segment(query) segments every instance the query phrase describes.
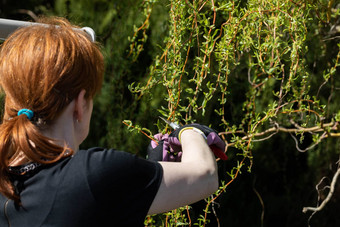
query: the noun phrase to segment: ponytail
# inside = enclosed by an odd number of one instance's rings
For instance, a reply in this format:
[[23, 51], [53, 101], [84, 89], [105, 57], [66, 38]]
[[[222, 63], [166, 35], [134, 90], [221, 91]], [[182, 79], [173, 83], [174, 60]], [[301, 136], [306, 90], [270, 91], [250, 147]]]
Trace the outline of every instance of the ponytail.
[[0, 126], [0, 191], [2, 194], [20, 204], [20, 198], [18, 194], [16, 194], [15, 189], [11, 183], [10, 178], [13, 173], [11, 173], [10, 168], [11, 162], [19, 156], [24, 156], [31, 162], [45, 164], [53, 163], [64, 157], [72, 155], [74, 153], [70, 148], [57, 146], [51, 139], [42, 135], [34, 124], [24, 114], [3, 122]]

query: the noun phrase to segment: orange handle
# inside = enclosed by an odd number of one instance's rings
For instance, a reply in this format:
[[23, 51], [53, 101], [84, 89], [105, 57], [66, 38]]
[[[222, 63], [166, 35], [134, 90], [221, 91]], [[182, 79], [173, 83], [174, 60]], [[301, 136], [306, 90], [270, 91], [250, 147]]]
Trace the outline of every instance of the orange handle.
[[212, 151], [215, 155], [216, 156], [222, 160], [227, 160], [228, 158], [226, 154], [220, 149], [215, 145], [211, 145], [210, 147]]

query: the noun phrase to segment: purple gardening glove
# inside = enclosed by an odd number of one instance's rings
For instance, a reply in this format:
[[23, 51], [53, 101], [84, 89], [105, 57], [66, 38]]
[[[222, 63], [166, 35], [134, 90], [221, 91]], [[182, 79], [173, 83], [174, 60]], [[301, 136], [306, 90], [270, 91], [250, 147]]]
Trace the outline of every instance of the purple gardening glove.
[[154, 135], [154, 139], [158, 140], [158, 146], [155, 141], [151, 141], [150, 145], [148, 147], [147, 151], [148, 155], [147, 159], [153, 161], [161, 161], [178, 162], [181, 160], [182, 152], [180, 151], [176, 151], [176, 152], [169, 146], [169, 142], [168, 141], [169, 135], [167, 134], [162, 135], [164, 134], [159, 133], [159, 134]]
[[226, 145], [224, 141], [219, 137], [216, 131], [204, 125], [196, 124], [190, 124], [182, 126], [181, 127], [172, 132], [169, 136], [167, 140], [168, 142], [168, 146], [170, 146], [174, 152], [178, 152], [182, 150], [180, 140], [180, 135], [184, 130], [189, 129], [197, 130], [204, 138], [206, 138], [207, 143], [217, 157], [223, 160], [227, 160], [228, 158], [224, 152], [225, 150]]

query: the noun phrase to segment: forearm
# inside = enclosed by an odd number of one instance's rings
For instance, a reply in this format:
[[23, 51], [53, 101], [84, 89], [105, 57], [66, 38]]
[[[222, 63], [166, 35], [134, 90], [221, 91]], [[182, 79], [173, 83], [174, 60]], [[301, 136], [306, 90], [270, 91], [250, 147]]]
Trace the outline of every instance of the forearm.
[[[206, 188], [209, 194], [212, 192], [216, 191], [218, 185], [217, 166], [215, 158], [213, 153], [207, 144], [205, 140], [202, 135], [193, 130], [185, 130], [181, 135], [181, 141], [183, 153], [182, 158], [182, 163], [189, 165], [193, 172], [192, 179], [194, 181], [199, 181], [197, 182], [203, 186], [200, 187]], [[212, 187], [207, 187], [208, 185]]]
[[184, 130], [181, 136], [182, 152], [183, 150], [182, 161], [184, 163], [190, 163], [192, 162], [196, 164], [194, 165], [203, 165], [204, 167], [205, 168], [210, 169], [215, 172], [217, 168], [215, 159], [214, 155], [211, 151], [205, 140], [202, 135], [201, 135], [197, 132], [193, 130]]
[[205, 189], [207, 194], [210, 194], [217, 190], [218, 184], [217, 164], [213, 153], [207, 144], [205, 139], [200, 134], [193, 130], [185, 130], [181, 135], [181, 141], [183, 154], [182, 157], [182, 163], [183, 165], [187, 164], [192, 171], [191, 181], [194, 182], [196, 181], [200, 190]]

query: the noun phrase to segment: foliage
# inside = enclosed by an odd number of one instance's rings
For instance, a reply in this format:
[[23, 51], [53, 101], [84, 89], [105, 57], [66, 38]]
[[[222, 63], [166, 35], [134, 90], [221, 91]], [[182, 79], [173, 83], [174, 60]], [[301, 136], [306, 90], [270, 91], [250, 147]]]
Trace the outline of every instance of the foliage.
[[[169, 19], [168, 32], [161, 47], [161, 51], [154, 59], [148, 73], [148, 82], [135, 84], [129, 88], [139, 98], [153, 95], [163, 86], [161, 96], [167, 104], [158, 109], [159, 113], [171, 120], [184, 123], [199, 121], [219, 129], [221, 135], [228, 144], [228, 154], [237, 161], [228, 173], [229, 177], [228, 183], [223, 182], [216, 196], [208, 202], [204, 212], [204, 218], [198, 225], [205, 224], [210, 205], [221, 194], [243, 169], [251, 172], [253, 163], [253, 152], [257, 146], [255, 142], [266, 140], [280, 132], [289, 133], [295, 142], [298, 151], [303, 152], [314, 148], [327, 138], [339, 136], [337, 115], [338, 105], [330, 102], [336, 97], [338, 83], [334, 78], [339, 70], [340, 43], [332, 39], [331, 31], [325, 34], [325, 28], [335, 22], [339, 17], [339, 11], [330, 3], [323, 2], [261, 1], [257, 0], [251, 1], [178, 1], [169, 1]], [[306, 148], [300, 148], [305, 141], [306, 134], [313, 135]], [[141, 46], [140, 42], [136, 42], [131, 45], [137, 55], [139, 51], [135, 46]], [[326, 52], [330, 41], [334, 49]], [[320, 158], [310, 155], [311, 160]], [[144, 16], [149, 20], [150, 12]], [[317, 56], [317, 52], [325, 54]], [[331, 153], [338, 153], [337, 149]]]
[[[227, 143], [228, 162], [219, 162], [220, 188], [212, 197], [193, 205], [160, 215], [149, 217], [144, 221], [147, 226], [207, 225], [214, 226], [257, 226], [261, 225], [290, 226], [305, 225], [309, 217], [302, 214], [302, 206], [315, 204], [317, 194], [311, 191], [323, 176], [331, 177], [335, 171], [335, 164], [339, 155], [339, 84], [340, 46], [339, 39], [340, 7], [335, 1], [249, 0], [212, 0], [186, 1], [174, 0], [114, 1], [98, 0], [86, 1], [66, 0], [44, 1], [33, 0], [24, 7], [38, 13], [68, 17], [71, 21], [94, 28], [106, 58], [106, 74], [102, 94], [97, 97], [91, 125], [91, 134], [84, 146], [97, 145], [115, 147], [144, 156], [150, 137], [158, 131], [167, 132], [171, 129], [157, 119], [162, 116], [182, 124], [196, 122], [208, 125], [219, 131], [221, 136]], [[340, 224], [334, 216], [338, 207], [335, 203], [309, 221], [312, 225]]]

